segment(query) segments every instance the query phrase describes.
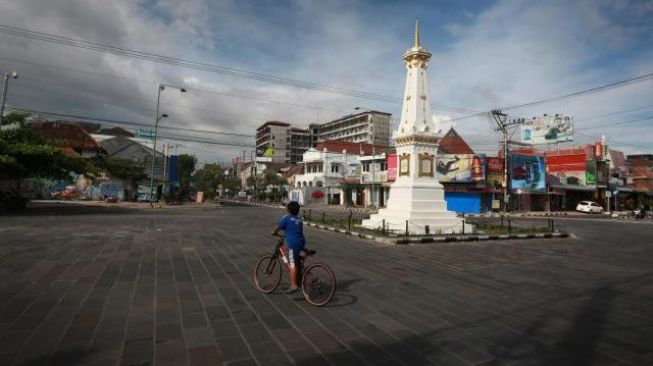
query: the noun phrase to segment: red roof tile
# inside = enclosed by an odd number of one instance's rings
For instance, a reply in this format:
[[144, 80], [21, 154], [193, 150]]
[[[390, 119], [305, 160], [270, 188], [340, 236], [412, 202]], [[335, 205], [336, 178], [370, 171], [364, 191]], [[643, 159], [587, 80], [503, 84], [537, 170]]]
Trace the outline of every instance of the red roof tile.
[[470, 147], [452, 127], [445, 135], [441, 140], [439, 146], [439, 150], [441, 153], [454, 154], [474, 154], [474, 151]]
[[55, 141], [56, 144], [61, 147], [66, 147], [74, 149], [98, 149], [98, 145], [88, 133], [81, 127], [75, 124], [64, 123], [60, 122], [45, 122], [33, 126], [32, 128], [40, 135], [47, 139]]

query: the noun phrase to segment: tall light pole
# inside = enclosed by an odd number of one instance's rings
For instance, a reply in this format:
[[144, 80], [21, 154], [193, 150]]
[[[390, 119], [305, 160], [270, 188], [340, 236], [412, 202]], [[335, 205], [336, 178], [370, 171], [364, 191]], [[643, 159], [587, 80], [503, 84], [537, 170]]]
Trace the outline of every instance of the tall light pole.
[[150, 193], [150, 207], [154, 207], [154, 177], [155, 169], [156, 151], [156, 147], [158, 128], [158, 122], [163, 118], [169, 117], [167, 114], [159, 114], [160, 100], [161, 92], [167, 87], [173, 88], [178, 90], [183, 93], [185, 93], [187, 89], [183, 88], [165, 84], [159, 84], [158, 89], [156, 111], [155, 126], [153, 144], [153, 149], [151, 166]]
[[19, 74], [15, 71], [11, 72], [12, 73], [7, 72], [4, 76], [3, 93], [2, 101], [0, 109], [0, 124], [1, 126], [3, 121], [4, 123], [4, 112], [6, 100], [8, 85], [9, 80], [10, 78], [17, 79]]

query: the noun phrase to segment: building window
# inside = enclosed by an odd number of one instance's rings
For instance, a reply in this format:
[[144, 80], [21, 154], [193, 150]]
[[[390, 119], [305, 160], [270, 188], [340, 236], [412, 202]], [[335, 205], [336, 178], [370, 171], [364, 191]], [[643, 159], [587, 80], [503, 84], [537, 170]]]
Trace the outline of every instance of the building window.
[[320, 165], [318, 167], [318, 172], [321, 172], [319, 173], [323, 172], [323, 167], [324, 166]]
[[338, 173], [339, 171], [339, 165], [337, 164], [332, 164], [331, 167], [331, 172], [334, 173]]
[[313, 182], [311, 181], [312, 182], [308, 182], [308, 186], [311, 187], [313, 186]]
[[369, 172], [370, 170], [370, 163], [364, 163], [362, 167], [362, 170], [365, 172]]
[[385, 161], [380, 163], [380, 171], [387, 171], [387, 161], [386, 163]]

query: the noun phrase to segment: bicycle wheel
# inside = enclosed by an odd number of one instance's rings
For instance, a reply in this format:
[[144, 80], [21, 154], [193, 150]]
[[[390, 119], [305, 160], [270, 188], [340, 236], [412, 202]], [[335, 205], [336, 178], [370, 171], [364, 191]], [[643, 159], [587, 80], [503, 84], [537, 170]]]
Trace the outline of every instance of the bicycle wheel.
[[256, 286], [258, 290], [266, 294], [274, 292], [278, 287], [281, 281], [282, 275], [282, 269], [281, 264], [278, 259], [271, 256], [272, 255], [267, 255], [260, 258], [257, 263], [255, 268], [254, 275], [255, 286]]
[[304, 297], [311, 304], [317, 306], [323, 306], [329, 303], [335, 294], [336, 288], [336, 282], [334, 273], [326, 264], [320, 263], [313, 263], [306, 268], [302, 277], [302, 281], [301, 286]]

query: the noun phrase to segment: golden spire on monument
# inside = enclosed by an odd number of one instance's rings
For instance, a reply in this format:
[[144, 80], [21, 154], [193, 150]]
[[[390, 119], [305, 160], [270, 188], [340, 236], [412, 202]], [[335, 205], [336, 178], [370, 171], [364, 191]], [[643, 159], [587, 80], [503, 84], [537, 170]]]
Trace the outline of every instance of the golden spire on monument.
[[413, 47], [409, 48], [406, 52], [403, 57], [409, 68], [417, 67], [426, 68], [427, 66], [427, 62], [429, 61], [432, 54], [426, 49], [420, 45], [419, 22], [420, 21], [416, 20], [415, 25], [414, 38], [414, 42]]

